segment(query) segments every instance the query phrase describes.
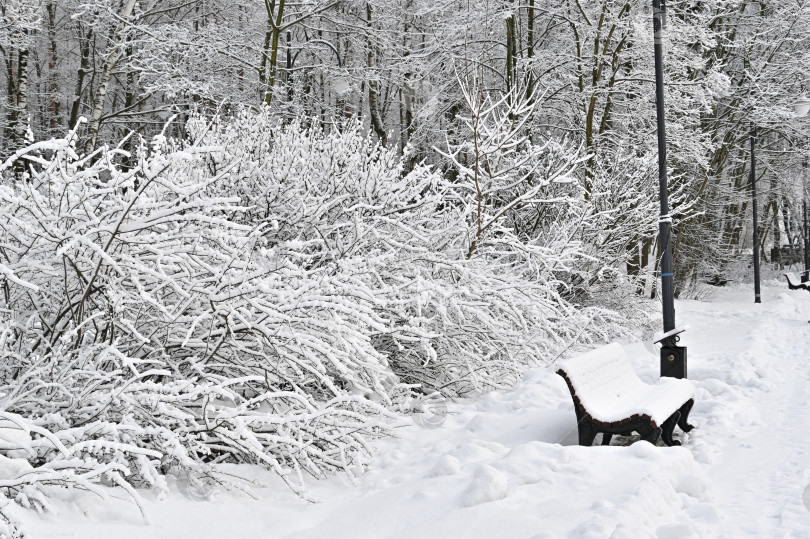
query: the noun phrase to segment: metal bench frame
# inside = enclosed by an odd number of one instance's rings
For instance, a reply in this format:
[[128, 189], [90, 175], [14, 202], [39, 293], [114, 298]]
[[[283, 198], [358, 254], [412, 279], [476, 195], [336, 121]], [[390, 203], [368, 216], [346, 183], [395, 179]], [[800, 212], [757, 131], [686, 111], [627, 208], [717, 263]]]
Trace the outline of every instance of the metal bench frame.
[[805, 290], [810, 291], [810, 282], [806, 280], [804, 281], [799, 281], [794, 273], [790, 272], [783, 274], [786, 278], [790, 290]]

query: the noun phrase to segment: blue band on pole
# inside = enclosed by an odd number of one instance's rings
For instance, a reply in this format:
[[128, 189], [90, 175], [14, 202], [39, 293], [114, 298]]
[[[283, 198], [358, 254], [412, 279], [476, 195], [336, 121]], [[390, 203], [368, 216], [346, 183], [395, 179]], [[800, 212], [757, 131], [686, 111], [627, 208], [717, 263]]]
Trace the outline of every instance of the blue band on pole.
[[675, 274], [671, 273], [664, 273], [660, 275], [663, 277], [671, 277]]

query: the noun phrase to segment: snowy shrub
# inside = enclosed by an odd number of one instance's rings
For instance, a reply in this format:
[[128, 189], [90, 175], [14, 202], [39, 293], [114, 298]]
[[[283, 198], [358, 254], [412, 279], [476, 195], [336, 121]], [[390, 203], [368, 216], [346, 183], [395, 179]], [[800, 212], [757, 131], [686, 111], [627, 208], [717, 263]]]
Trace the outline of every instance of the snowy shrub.
[[[301, 494], [303, 474], [321, 477], [332, 469], [354, 473], [369, 457], [367, 440], [389, 430], [391, 414], [378, 404], [342, 388], [350, 386], [384, 395], [385, 360], [372, 346], [370, 336], [386, 327], [374, 308], [378, 301], [343, 276], [310, 269], [316, 257], [301, 241], [279, 242], [269, 248], [261, 247], [263, 228], [235, 222], [239, 199], [219, 194], [234, 177], [233, 164], [213, 173], [203, 163], [208, 151], [193, 144], [176, 151], [160, 140], [151, 153], [142, 148], [135, 166], [125, 171], [113, 164], [121, 150], [105, 150], [82, 160], [74, 153], [71, 138], [32, 146], [23, 157], [31, 163], [28, 181], [0, 186], [0, 269], [5, 317], [0, 344], [0, 420], [15, 424], [15, 438], [0, 449], [0, 454], [22, 460], [18, 476], [4, 475], [2, 484], [24, 505], [44, 506], [47, 496], [35, 494], [51, 485], [71, 485], [92, 490], [97, 482], [122, 486], [137, 500], [131, 485], [165, 489], [165, 472], [228, 482], [215, 468], [222, 462], [250, 462], [269, 466]], [[36, 156], [42, 149], [55, 153], [49, 160]]]
[[[383, 353], [399, 382], [427, 391], [438, 390], [451, 395], [511, 385], [526, 365], [549, 360], [576, 341], [602, 340], [611, 329], [611, 313], [598, 309], [582, 310], [564, 300], [565, 281], [581, 254], [581, 245], [573, 240], [575, 219], [561, 224], [549, 233], [528, 238], [506, 222], [496, 221], [487, 230], [489, 241], [473, 258], [468, 256], [472, 239], [469, 227], [478, 208], [467, 200], [464, 185], [446, 180], [430, 167], [417, 166], [406, 175], [395, 150], [378, 147], [363, 135], [360, 126], [327, 134], [295, 124], [279, 128], [269, 114], [242, 113], [233, 122], [210, 125], [198, 118], [189, 131], [208, 145], [226, 148], [215, 160], [215, 167], [235, 160], [250, 173], [250, 183], [238, 186], [244, 205], [254, 205], [244, 213], [245, 222], [268, 224], [263, 235], [271, 246], [294, 239], [305, 245], [313, 259], [312, 266], [349, 279], [379, 302], [373, 308], [386, 326], [374, 334], [375, 349]], [[572, 165], [564, 160], [549, 163], [541, 148], [537, 162], [556, 173]], [[528, 200], [540, 192], [535, 189], [524, 197]]]
[[[497, 222], [474, 256], [469, 256], [471, 211], [459, 187], [423, 165], [406, 174], [395, 152], [373, 145], [357, 126], [330, 134], [296, 124], [280, 126], [266, 113], [244, 113], [228, 121], [191, 119], [187, 142], [158, 137], [131, 156], [119, 147], [80, 157], [74, 150], [75, 135], [29, 146], [0, 166], [7, 179], [0, 187], [0, 360], [0, 485], [20, 504], [46, 510], [49, 490], [63, 485], [104, 495], [101, 486], [119, 486], [138, 502], [136, 487], [167, 489], [166, 474], [238, 488], [238, 482], [219, 470], [223, 463], [253, 463], [269, 467], [305, 498], [304, 477], [342, 471], [353, 477], [370, 458], [368, 440], [388, 433], [398, 422], [395, 410], [415, 392], [457, 395], [510, 385], [527, 365], [550, 360], [577, 341], [601, 340], [616, 328], [608, 311], [579, 308], [566, 300], [563, 280], [582, 254], [570, 222], [562, 222], [552, 234], [524, 237], [506, 222]], [[24, 181], [13, 181], [6, 173], [21, 161], [27, 166]]]

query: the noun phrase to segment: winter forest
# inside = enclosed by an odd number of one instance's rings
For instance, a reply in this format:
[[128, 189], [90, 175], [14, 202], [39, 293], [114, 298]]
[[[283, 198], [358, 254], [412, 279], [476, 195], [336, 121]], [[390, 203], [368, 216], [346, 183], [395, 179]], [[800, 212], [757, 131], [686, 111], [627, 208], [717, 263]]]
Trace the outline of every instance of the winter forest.
[[[0, 537], [28, 537], [20, 512], [58, 513], [71, 496], [123, 499], [147, 520], [146, 496], [171, 499], [180, 484], [240, 494], [251, 488], [248, 470], [265, 470], [297, 500], [317, 501], [310, 486], [338, 475], [356, 485], [376, 457], [375, 444], [394, 435], [420, 406], [437, 395], [453, 404], [517, 386], [527, 371], [616, 339], [631, 342], [650, 338], [661, 326], [658, 164], [651, 1], [636, 0], [0, 0]], [[663, 41], [669, 186], [676, 299], [704, 301], [719, 288], [752, 281], [752, 252], [773, 273], [801, 262], [809, 119], [796, 118], [793, 105], [810, 93], [810, 1], [668, 0]], [[755, 129], [758, 205], [752, 209], [751, 146]], [[758, 243], [753, 245], [752, 210], [758, 211]]]

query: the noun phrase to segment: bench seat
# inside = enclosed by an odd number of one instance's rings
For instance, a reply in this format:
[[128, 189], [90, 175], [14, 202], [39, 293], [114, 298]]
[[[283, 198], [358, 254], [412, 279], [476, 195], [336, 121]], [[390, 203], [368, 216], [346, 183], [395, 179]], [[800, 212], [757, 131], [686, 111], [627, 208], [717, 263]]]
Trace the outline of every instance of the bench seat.
[[557, 373], [565, 379], [573, 399], [577, 416], [581, 445], [591, 445], [596, 434], [600, 432], [604, 433], [603, 444], [608, 443], [612, 434], [628, 434], [634, 431], [653, 441], [661, 436], [667, 445], [680, 445], [671, 438], [676, 423], [684, 432], [693, 428], [686, 421], [694, 401], [694, 386], [686, 380], [663, 377], [653, 384], [647, 384], [640, 380], [627, 359], [623, 348], [615, 342], [559, 363]]

